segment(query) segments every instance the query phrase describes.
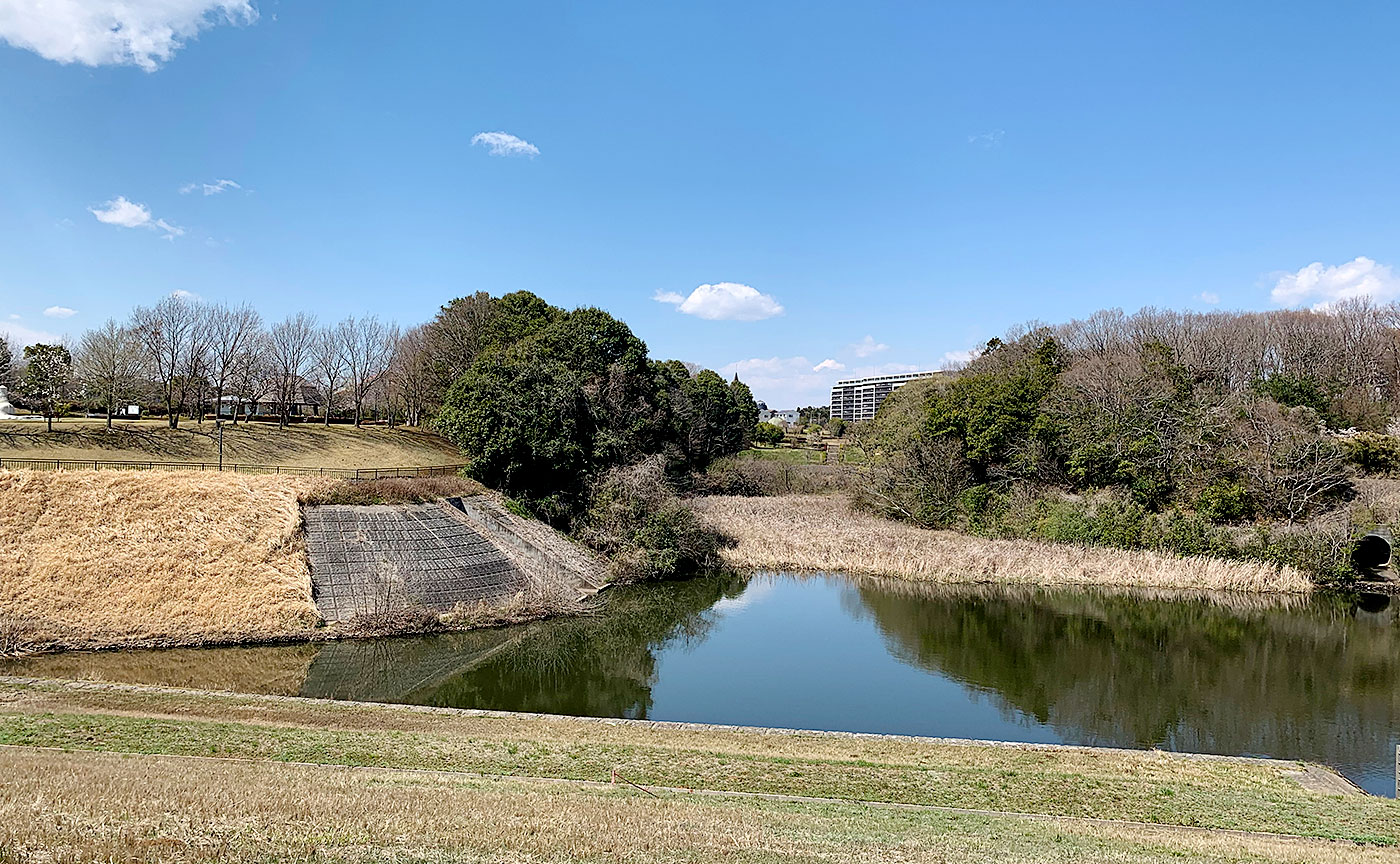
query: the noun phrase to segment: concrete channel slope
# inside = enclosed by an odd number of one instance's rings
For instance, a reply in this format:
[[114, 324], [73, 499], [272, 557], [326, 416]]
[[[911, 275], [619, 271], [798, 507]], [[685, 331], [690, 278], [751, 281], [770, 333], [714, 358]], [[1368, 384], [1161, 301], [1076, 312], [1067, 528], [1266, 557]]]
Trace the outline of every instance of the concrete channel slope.
[[314, 600], [323, 619], [334, 621], [417, 605], [446, 612], [461, 604], [502, 603], [533, 586], [566, 585], [586, 595], [602, 587], [601, 567], [590, 555], [548, 527], [511, 514], [485, 496], [419, 504], [385, 505], [318, 505], [305, 507], [304, 518]]

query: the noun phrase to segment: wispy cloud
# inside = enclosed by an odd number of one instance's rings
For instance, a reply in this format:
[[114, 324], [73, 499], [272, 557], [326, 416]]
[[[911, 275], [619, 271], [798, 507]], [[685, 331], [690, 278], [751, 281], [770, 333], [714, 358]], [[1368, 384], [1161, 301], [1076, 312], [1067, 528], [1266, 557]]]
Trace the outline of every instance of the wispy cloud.
[[985, 149], [993, 149], [1000, 146], [1005, 134], [1004, 130], [1000, 129], [994, 129], [968, 135], [967, 142], [972, 145]]
[[88, 209], [102, 223], [125, 228], [143, 228], [163, 232], [165, 239], [172, 239], [185, 233], [184, 229], [152, 216], [151, 212], [145, 205], [130, 201], [121, 195], [99, 207]]
[[63, 319], [69, 318], [77, 314], [76, 310], [67, 307], [54, 305], [44, 309], [42, 314], [47, 317]]
[[48, 331], [30, 328], [20, 322], [21, 317], [11, 313], [6, 321], [0, 321], [0, 334], [4, 335], [9, 343], [12, 350], [17, 351], [25, 346], [40, 343], [52, 344], [62, 342], [62, 336]]
[[1324, 308], [1339, 301], [1364, 297], [1383, 302], [1400, 299], [1400, 280], [1389, 265], [1384, 265], [1364, 256], [1359, 256], [1351, 261], [1335, 266], [1326, 266], [1320, 262], [1314, 262], [1293, 273], [1286, 273], [1279, 276], [1271, 293], [1271, 300], [1283, 306], [1293, 306], [1312, 301], [1314, 308]]
[[201, 295], [184, 289], [178, 289], [171, 292], [170, 296], [181, 300], [196, 301], [202, 300]]
[[812, 367], [812, 372], [818, 372], [829, 371], [834, 372], [845, 371], [846, 365], [832, 358], [827, 358]]
[[204, 29], [221, 24], [245, 25], [255, 23], [259, 14], [250, 0], [73, 0], [0, 0], [0, 38], [18, 48], [30, 50], [49, 60], [65, 64], [78, 63], [90, 66], [133, 65], [152, 72], [169, 59], [188, 41]]
[[857, 357], [861, 358], [865, 358], [884, 351], [888, 350], [889, 346], [886, 344], [877, 342], [872, 336], [867, 334], [861, 341], [852, 345], [848, 346], [848, 350]]
[[240, 184], [229, 179], [218, 179], [213, 184], [192, 182], [180, 187], [180, 194], [189, 194], [200, 189], [205, 197], [219, 194], [229, 189], [241, 189]]
[[828, 370], [818, 371], [806, 356], [775, 357], [751, 358], [728, 363], [719, 370], [726, 378], [737, 374], [753, 391], [756, 398], [765, 401], [771, 406], [799, 406], [813, 404], [826, 404], [833, 378]]
[[1203, 303], [1209, 305], [1218, 305], [1221, 299], [1218, 293], [1203, 291], [1196, 298]]
[[776, 316], [784, 313], [784, 307], [773, 297], [741, 283], [722, 282], [713, 284], [703, 284], [694, 289], [687, 297], [675, 292], [660, 291], [651, 298], [657, 302], [675, 305], [680, 312], [707, 320], [758, 321]]
[[941, 360], [940, 369], [960, 369], [965, 366], [978, 356], [978, 351], [969, 349], [961, 351], [951, 351], [945, 352]]
[[484, 145], [488, 147], [490, 155], [499, 156], [527, 156], [532, 158], [540, 153], [539, 149], [534, 145], [514, 135], [498, 131], [478, 133], [471, 138], [471, 145]]

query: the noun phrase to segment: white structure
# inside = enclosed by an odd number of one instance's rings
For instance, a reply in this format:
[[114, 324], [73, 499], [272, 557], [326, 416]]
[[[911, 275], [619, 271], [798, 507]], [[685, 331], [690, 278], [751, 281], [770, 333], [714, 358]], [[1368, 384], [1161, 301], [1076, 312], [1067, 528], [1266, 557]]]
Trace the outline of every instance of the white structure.
[[0, 419], [18, 419], [19, 416], [8, 399], [8, 392], [6, 387], [0, 385]]
[[759, 422], [766, 422], [781, 421], [790, 425], [795, 424], [799, 421], [799, 412], [796, 410], [768, 410], [765, 405], [759, 412]]
[[896, 389], [912, 381], [947, 374], [939, 371], [921, 371], [838, 381], [831, 391], [830, 413], [832, 418], [840, 418], [848, 422], [859, 422], [872, 419], [881, 403]]

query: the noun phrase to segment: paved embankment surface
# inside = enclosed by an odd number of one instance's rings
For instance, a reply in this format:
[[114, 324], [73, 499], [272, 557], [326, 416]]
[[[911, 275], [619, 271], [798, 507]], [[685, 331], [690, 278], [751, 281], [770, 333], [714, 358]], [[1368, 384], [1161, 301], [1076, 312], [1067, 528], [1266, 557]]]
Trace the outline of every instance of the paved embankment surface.
[[[733, 837], [738, 827], [819, 811], [832, 817], [821, 844], [790, 860], [924, 860], [948, 849], [972, 860], [1171, 860], [1174, 856], [1226, 860], [1381, 860], [1400, 839], [1400, 807], [1394, 800], [1313, 792], [1298, 783], [1299, 763], [1068, 747], [1016, 746], [923, 739], [558, 717], [212, 693], [123, 685], [0, 679], [0, 743], [31, 749], [0, 749], [0, 761], [25, 777], [38, 766], [43, 777], [20, 791], [0, 790], [0, 808], [18, 809], [41, 799], [61, 817], [53, 831], [77, 831], [95, 796], [129, 783], [173, 807], [189, 793], [224, 818], [261, 825], [254, 794], [241, 806], [232, 787], [213, 797], [188, 792], [186, 776], [237, 784], [245, 774], [281, 796], [323, 781], [332, 785], [318, 813], [360, 813], [354, 824], [404, 827], [397, 810], [374, 796], [406, 788], [418, 790], [403, 805], [433, 808], [447, 787], [457, 811], [493, 806], [484, 789], [502, 790], [517, 815], [479, 835], [508, 850], [518, 837], [552, 838], [537, 854], [547, 860], [577, 858], [560, 828], [585, 810], [594, 829], [640, 806], [657, 834], [630, 833], [631, 816], [607, 830], [637, 860], [712, 860], [721, 856], [697, 837]], [[676, 821], [696, 818], [709, 807], [736, 809], [688, 841]], [[134, 810], [107, 810], [113, 821], [94, 825], [100, 831], [140, 835], [143, 823], [128, 825]], [[160, 756], [109, 763], [100, 754], [48, 753], [34, 747]], [[440, 849], [460, 851], [465, 835], [447, 834]], [[371, 849], [394, 843], [392, 834], [361, 838]], [[64, 778], [94, 775], [98, 792]], [[330, 768], [368, 771], [352, 783]], [[627, 782], [612, 790], [598, 787], [615, 774]], [[592, 846], [586, 858], [616, 860]], [[309, 812], [300, 807], [289, 818], [304, 824]], [[985, 833], [992, 825], [1006, 837], [993, 842]], [[647, 787], [656, 800], [626, 783]], [[209, 756], [237, 762], [215, 765]]]
[[442, 612], [461, 604], [504, 601], [524, 588], [523, 573], [494, 543], [448, 509], [437, 503], [394, 505], [326, 505], [305, 507], [306, 550], [310, 561], [314, 599], [321, 616], [331, 621], [418, 605]]

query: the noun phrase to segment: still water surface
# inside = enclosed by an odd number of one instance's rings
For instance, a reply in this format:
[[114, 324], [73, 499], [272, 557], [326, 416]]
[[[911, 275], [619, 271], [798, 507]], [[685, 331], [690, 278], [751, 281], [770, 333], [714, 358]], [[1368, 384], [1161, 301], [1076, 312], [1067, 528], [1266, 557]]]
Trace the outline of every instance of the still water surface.
[[1133, 594], [1041, 588], [923, 587], [885, 581], [779, 574], [616, 589], [598, 614], [499, 630], [428, 637], [273, 647], [53, 655], [0, 666], [0, 672], [94, 678], [350, 699], [617, 717], [1166, 749], [1315, 760], [1333, 765], [1371, 793], [1394, 795], [1395, 747], [1400, 740], [1400, 599], [1278, 599], [1232, 595]]

